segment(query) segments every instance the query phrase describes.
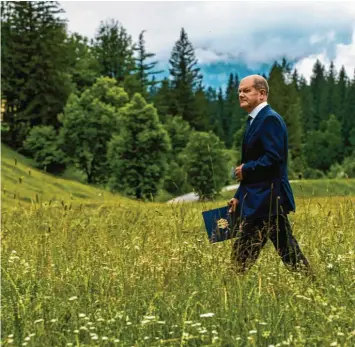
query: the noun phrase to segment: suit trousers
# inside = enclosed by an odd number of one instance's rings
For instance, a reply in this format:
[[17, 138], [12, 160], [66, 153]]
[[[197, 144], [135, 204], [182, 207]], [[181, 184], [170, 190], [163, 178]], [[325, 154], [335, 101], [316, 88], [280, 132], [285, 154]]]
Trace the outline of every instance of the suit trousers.
[[242, 221], [239, 230], [236, 234], [236, 240], [233, 246], [231, 257], [236, 271], [241, 273], [247, 271], [256, 261], [262, 249], [269, 238], [272, 242], [274, 246], [286, 267], [290, 270], [299, 271], [309, 271], [309, 264], [302, 252], [295, 238], [292, 234], [292, 229], [286, 214], [285, 215], [271, 216], [269, 218], [262, 218], [251, 221]]

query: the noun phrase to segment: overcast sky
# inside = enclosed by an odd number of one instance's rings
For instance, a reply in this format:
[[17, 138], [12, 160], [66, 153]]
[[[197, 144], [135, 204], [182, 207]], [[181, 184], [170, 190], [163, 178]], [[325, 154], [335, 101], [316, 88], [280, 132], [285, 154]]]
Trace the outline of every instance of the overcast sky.
[[282, 2], [270, 1], [254, 2], [167, 2], [111, 1], [113, 2], [97, 1], [60, 1], [61, 6], [66, 12], [69, 32], [75, 31], [90, 38], [94, 37], [101, 20], [112, 18], [119, 20], [135, 41], [142, 30], [146, 30], [145, 38], [148, 50], [157, 54], [156, 58], [167, 63], [173, 46], [179, 35], [181, 27], [184, 27], [195, 49], [196, 55], [201, 64], [221, 62], [240, 62], [246, 64], [249, 68], [256, 69], [263, 63], [270, 63], [284, 56], [296, 63], [298, 69], [307, 79], [311, 74], [312, 66], [317, 58], [327, 65], [333, 59], [338, 70], [343, 64], [348, 74], [352, 79], [355, 66], [355, 2], [337, 2], [333, 1], [321, 2], [290, 1]]

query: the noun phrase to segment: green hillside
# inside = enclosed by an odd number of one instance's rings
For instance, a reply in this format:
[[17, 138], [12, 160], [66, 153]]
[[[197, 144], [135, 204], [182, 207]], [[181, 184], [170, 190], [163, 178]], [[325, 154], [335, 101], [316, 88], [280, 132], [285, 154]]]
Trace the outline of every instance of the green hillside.
[[[41, 202], [62, 203], [75, 202], [88, 204], [93, 203], [121, 202], [130, 203], [134, 203], [134, 201], [95, 187], [83, 184], [79, 182], [54, 176], [43, 172], [34, 168], [34, 162], [10, 149], [7, 145], [1, 144], [1, 179], [2, 201], [6, 207], [19, 202], [43, 201]], [[355, 180], [338, 179], [336, 180], [311, 180], [295, 181], [291, 183], [296, 198], [309, 197], [325, 197], [334, 196], [355, 195]], [[232, 192], [222, 192], [218, 200], [225, 200], [231, 197]]]
[[47, 174], [35, 169], [33, 161], [15, 152], [8, 147], [2, 144], [1, 147], [1, 179], [2, 201], [6, 206], [13, 203], [37, 201], [57, 203], [73, 201], [80, 202], [96, 202], [100, 203], [104, 202], [115, 201], [131, 200], [114, 195], [110, 192], [74, 181]]

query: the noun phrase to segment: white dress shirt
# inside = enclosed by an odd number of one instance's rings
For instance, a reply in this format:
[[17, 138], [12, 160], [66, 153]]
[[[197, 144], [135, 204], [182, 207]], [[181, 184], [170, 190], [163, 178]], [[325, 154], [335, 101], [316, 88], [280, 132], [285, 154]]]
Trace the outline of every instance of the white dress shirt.
[[249, 115], [251, 118], [252, 116], [251, 122], [250, 120], [250, 125], [251, 125], [253, 121], [258, 114], [268, 103], [266, 101], [264, 102], [263, 102], [253, 109]]

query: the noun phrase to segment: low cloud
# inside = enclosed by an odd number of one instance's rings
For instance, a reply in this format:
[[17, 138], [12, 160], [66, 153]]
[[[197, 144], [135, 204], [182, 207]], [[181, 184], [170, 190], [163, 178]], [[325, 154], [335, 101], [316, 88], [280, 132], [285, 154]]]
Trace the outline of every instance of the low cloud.
[[312, 73], [312, 69], [316, 61], [319, 60], [328, 69], [332, 60], [338, 72], [343, 65], [349, 78], [353, 78], [355, 67], [355, 28], [354, 26], [351, 43], [347, 44], [338, 43], [335, 47], [335, 57], [329, 57], [326, 51], [316, 54], [310, 55], [298, 61], [295, 66], [299, 73], [305, 77], [309, 83]]
[[69, 31], [76, 31], [91, 38], [93, 38], [101, 20], [112, 18], [118, 19], [136, 41], [139, 34], [144, 29], [148, 51], [156, 53], [156, 58], [163, 63], [167, 63], [173, 47], [179, 36], [181, 28], [184, 27], [195, 49], [196, 56], [201, 64], [224, 62], [237, 62], [245, 64], [250, 68], [257, 69], [264, 63], [271, 63], [284, 57], [291, 61], [297, 61], [300, 70], [309, 79], [312, 64], [318, 57], [326, 63], [333, 59], [338, 69], [343, 63], [350, 75], [354, 64], [354, 33], [351, 40], [352, 28], [355, 18], [355, 3], [348, 2], [230, 2], [108, 2], [60, 2], [69, 21], [68, 25]]

